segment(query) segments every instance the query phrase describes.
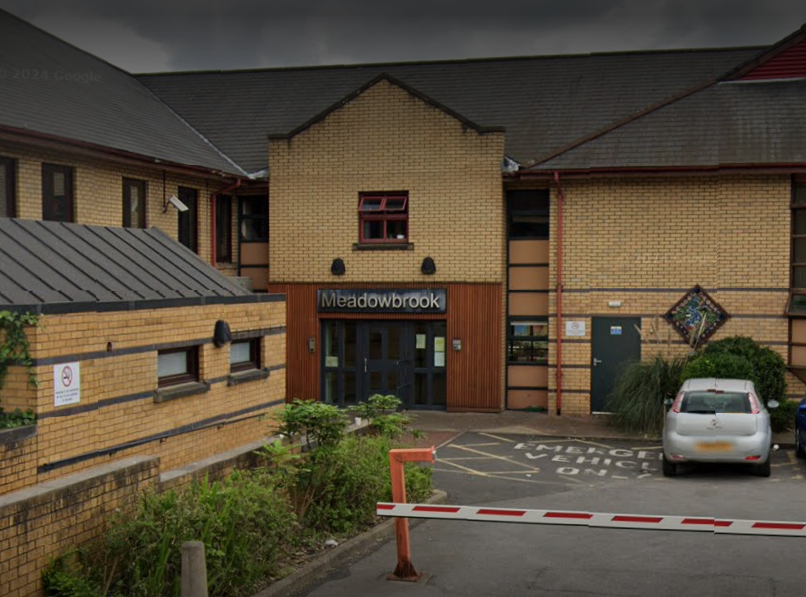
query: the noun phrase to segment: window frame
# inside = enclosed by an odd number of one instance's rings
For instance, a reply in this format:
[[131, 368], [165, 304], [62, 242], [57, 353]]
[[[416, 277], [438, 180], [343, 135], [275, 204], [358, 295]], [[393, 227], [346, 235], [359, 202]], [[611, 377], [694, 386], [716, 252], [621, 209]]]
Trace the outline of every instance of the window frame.
[[[162, 350], [157, 353], [158, 364], [158, 388], [165, 388], [187, 383], [199, 382], [199, 345]], [[186, 369], [184, 373], [159, 377], [159, 357], [162, 355], [180, 353], [184, 352], [186, 356]]]
[[[507, 356], [506, 354], [507, 365], [548, 365], [549, 357], [548, 353], [549, 347], [549, 320], [547, 316], [530, 316], [519, 318], [509, 318], [507, 324]], [[535, 343], [546, 343], [546, 357], [527, 361], [512, 360], [513, 348], [516, 341], [524, 341], [530, 343], [530, 354], [535, 355]], [[546, 334], [541, 334], [519, 335], [514, 333], [513, 327], [519, 324], [523, 325], [529, 322], [533, 322], [539, 325], [545, 325], [546, 330]]]
[[[230, 345], [230, 373], [236, 373], [261, 369], [261, 337], [253, 337], [240, 340], [234, 340]], [[249, 360], [234, 363], [232, 361], [232, 347], [236, 344], [246, 344], [249, 343]]]
[[[136, 228], [145, 229], [147, 220], [147, 184], [145, 180], [129, 178], [124, 177], [122, 182], [123, 186], [123, 212], [122, 225], [126, 228]], [[138, 212], [138, 222], [132, 223], [131, 199], [131, 189], [137, 187], [140, 197], [141, 206]]]
[[215, 202], [216, 218], [216, 263], [232, 263], [234, 259], [233, 256], [233, 238], [232, 230], [233, 222], [232, 197], [228, 195], [218, 195]]
[[193, 188], [180, 186], [177, 190], [179, 200], [190, 208], [185, 212], [178, 212], [177, 217], [177, 240], [182, 244], [193, 252], [198, 254], [199, 248], [199, 206], [198, 201], [199, 191]]
[[[797, 178], [793, 178], [792, 183], [790, 210], [791, 214], [790, 245], [790, 286], [789, 295], [786, 308], [786, 314], [791, 317], [806, 317], [806, 309], [793, 309], [794, 298], [806, 295], [806, 287], [797, 287], [795, 284], [798, 270], [802, 270], [806, 271], [806, 262], [795, 262], [796, 251], [795, 247], [798, 240], [806, 242], [806, 233], [802, 234], [796, 234], [797, 218], [797, 212], [803, 210], [806, 214], [806, 180]], [[798, 201], [798, 194], [802, 194], [803, 199]]]
[[0, 156], [0, 166], [5, 172], [5, 211], [5, 215], [0, 214], [0, 217], [4, 217], [13, 218], [17, 217], [16, 202], [16, 159]]
[[[394, 192], [374, 192], [360, 193], [358, 209], [359, 221], [359, 243], [364, 244], [407, 244], [409, 240], [409, 199], [408, 192], [402, 191]], [[405, 222], [405, 233], [403, 238], [387, 238], [388, 232], [388, 226], [389, 222]], [[367, 222], [382, 222], [382, 236], [378, 238], [366, 238], [364, 231]], [[365, 203], [378, 200], [381, 202], [378, 209], [364, 209]], [[403, 199], [403, 205], [398, 208], [386, 206], [391, 201], [397, 201]]]
[[[551, 217], [551, 204], [550, 191], [546, 189], [535, 189], [531, 190], [508, 190], [507, 195], [507, 240], [546, 240], [550, 239]], [[528, 227], [536, 229], [545, 225], [545, 233], [538, 233], [526, 234], [519, 231], [516, 235], [513, 231], [516, 224], [527, 223], [520, 221], [520, 218], [537, 218], [546, 221], [536, 222], [528, 222]]]
[[[48, 163], [42, 163], [42, 220], [47, 221], [76, 222], [75, 207], [74, 174], [74, 167]], [[47, 217], [54, 211], [54, 204], [56, 199], [54, 185], [54, 177], [56, 173], [61, 173], [65, 175], [65, 211], [67, 215], [66, 219], [59, 219], [51, 217]]]

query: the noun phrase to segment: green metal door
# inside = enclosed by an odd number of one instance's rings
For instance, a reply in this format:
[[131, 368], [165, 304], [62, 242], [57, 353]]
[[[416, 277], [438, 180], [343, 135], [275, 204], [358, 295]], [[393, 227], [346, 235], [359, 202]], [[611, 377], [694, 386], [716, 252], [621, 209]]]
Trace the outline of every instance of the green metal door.
[[641, 354], [640, 318], [616, 317], [594, 317], [592, 326], [591, 395], [591, 412], [608, 412], [607, 397], [614, 385], [619, 373], [626, 363], [640, 360]]

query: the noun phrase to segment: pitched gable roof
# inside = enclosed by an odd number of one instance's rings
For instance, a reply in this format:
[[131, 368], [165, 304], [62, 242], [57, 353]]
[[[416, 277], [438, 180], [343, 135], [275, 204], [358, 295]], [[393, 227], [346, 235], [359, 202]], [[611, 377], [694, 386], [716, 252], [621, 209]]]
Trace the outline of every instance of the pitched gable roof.
[[94, 310], [115, 310], [216, 303], [261, 302], [269, 296], [252, 294], [236, 284], [189, 250], [156, 228], [146, 230], [114, 227], [100, 227], [67, 223], [0, 218], [0, 309], [10, 308], [52, 313]]
[[266, 134], [292, 131], [333, 106], [377, 76], [384, 73], [472, 122], [505, 127], [506, 154], [522, 164], [542, 161], [558, 149], [687, 88], [716, 78], [731, 68], [757, 55], [760, 48], [615, 53], [570, 56], [403, 63], [368, 65], [139, 75], [140, 80], [250, 173], [266, 168]]
[[133, 76], [55, 37], [0, 9], [0, 63], [7, 73], [0, 86], [0, 130], [79, 142], [95, 148], [106, 148], [169, 163], [235, 174], [245, 173]]
[[766, 51], [747, 63], [739, 66], [724, 77], [725, 80], [741, 80], [745, 81], [762, 80], [802, 78], [806, 77], [806, 23], [801, 29], [772, 46]]
[[481, 134], [495, 132], [504, 132], [504, 128], [499, 126], [482, 126], [466, 118], [462, 115], [448, 107], [443, 105], [403, 82], [393, 77], [387, 73], [383, 72], [375, 76], [367, 82], [307, 121], [287, 132], [269, 134], [269, 138], [280, 139], [292, 138], [315, 124], [323, 120], [329, 115], [355, 99], [379, 83], [384, 81], [405, 91], [411, 95], [434, 107], [457, 120], [467, 127], [472, 129]]

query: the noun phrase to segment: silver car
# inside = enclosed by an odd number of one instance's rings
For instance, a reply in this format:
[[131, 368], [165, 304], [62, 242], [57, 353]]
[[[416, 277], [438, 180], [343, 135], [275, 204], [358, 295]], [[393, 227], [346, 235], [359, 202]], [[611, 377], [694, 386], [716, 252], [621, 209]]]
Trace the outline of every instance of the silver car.
[[[706, 379], [689, 379], [681, 387], [676, 398], [666, 402], [670, 407], [666, 414], [663, 433], [663, 475], [676, 476], [679, 462], [726, 462], [751, 464], [755, 474], [766, 477], [770, 475], [771, 432], [770, 417], [752, 382], [744, 380], [710, 378]], [[778, 407], [778, 402], [770, 401], [769, 408]]]

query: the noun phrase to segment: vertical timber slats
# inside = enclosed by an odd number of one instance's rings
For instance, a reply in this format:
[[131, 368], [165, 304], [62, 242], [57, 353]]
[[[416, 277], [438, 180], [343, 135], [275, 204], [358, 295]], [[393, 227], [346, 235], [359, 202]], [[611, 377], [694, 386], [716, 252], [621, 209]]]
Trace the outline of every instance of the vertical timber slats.
[[[497, 412], [503, 409], [501, 392], [503, 375], [501, 357], [504, 349], [501, 318], [502, 308], [502, 289], [500, 284], [458, 284], [454, 283], [412, 284], [367, 283], [346, 285], [321, 283], [316, 284], [270, 283], [269, 292], [287, 294], [287, 399], [320, 399], [320, 333], [316, 301], [318, 288], [373, 288], [377, 289], [434, 288], [446, 288], [448, 297], [446, 346], [447, 354], [447, 410], [452, 411], [484, 411]], [[325, 314], [322, 318], [355, 319], [433, 320], [446, 318], [441, 315], [395, 315]], [[462, 340], [462, 351], [452, 351], [452, 341], [455, 337]], [[316, 337], [316, 353], [308, 352], [309, 337]]]

